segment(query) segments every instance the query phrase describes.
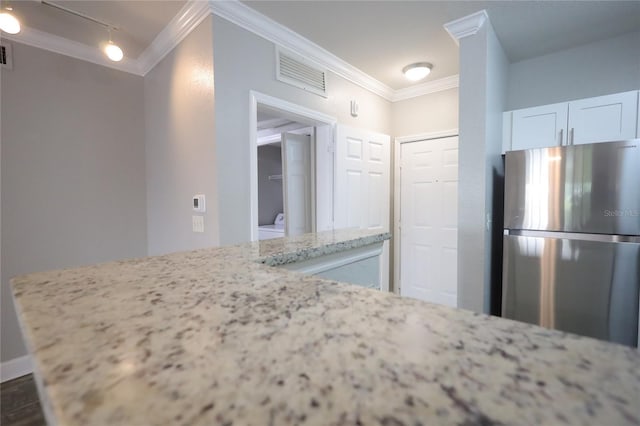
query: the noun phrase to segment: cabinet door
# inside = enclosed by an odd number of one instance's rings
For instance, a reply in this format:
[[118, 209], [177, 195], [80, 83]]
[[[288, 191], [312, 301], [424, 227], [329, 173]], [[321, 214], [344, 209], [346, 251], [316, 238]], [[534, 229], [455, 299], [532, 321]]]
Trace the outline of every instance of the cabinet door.
[[508, 151], [512, 150], [512, 115], [513, 115], [512, 111], [508, 111], [503, 113], [502, 130], [502, 154], [504, 154]]
[[636, 131], [638, 91], [627, 92], [573, 101], [569, 103], [569, 144], [583, 144], [635, 138]]
[[512, 150], [518, 150], [534, 148], [540, 148], [564, 145], [567, 139], [567, 119], [568, 103], [560, 103], [512, 111]]

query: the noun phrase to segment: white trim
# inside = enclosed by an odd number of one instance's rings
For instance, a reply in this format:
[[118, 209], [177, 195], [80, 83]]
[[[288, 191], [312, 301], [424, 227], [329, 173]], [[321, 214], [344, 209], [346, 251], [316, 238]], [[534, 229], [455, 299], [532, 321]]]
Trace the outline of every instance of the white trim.
[[192, 0], [187, 2], [181, 10], [176, 14], [162, 31], [157, 35], [153, 41], [137, 59], [139, 69], [142, 75], [146, 75], [151, 70], [186, 37], [206, 18], [211, 14], [211, 9], [207, 1], [202, 1]]
[[0, 372], [1, 382], [5, 382], [25, 375], [33, 372], [33, 366], [30, 355], [26, 355], [21, 357], [15, 358], [8, 361], [4, 362], [0, 365]]
[[91, 46], [62, 37], [28, 27], [23, 25], [20, 33], [14, 35], [3, 33], [2, 38], [27, 45], [96, 64], [137, 75], [141, 75], [136, 61], [125, 57], [121, 62], [114, 62], [109, 60], [102, 52], [99, 48]]
[[259, 237], [258, 228], [259, 221], [258, 217], [258, 192], [257, 159], [258, 136], [257, 127], [257, 108], [259, 104], [285, 112], [314, 122], [328, 125], [335, 127], [337, 122], [337, 118], [281, 99], [255, 91], [250, 90], [249, 95], [249, 133], [250, 165], [249, 172], [250, 176], [250, 223], [248, 224], [251, 231], [251, 241], [257, 241]]
[[486, 10], [482, 10], [447, 23], [443, 25], [445, 29], [458, 45], [460, 39], [469, 36], [476, 34], [484, 24], [488, 17]]
[[400, 279], [400, 262], [401, 234], [400, 230], [401, 184], [400, 178], [401, 144], [433, 139], [436, 139], [455, 136], [459, 136], [458, 128], [449, 130], [424, 133], [405, 136], [395, 138], [393, 157], [393, 171], [394, 175], [393, 204], [394, 218], [393, 216], [394, 242], [394, 249], [393, 257], [394, 261], [393, 292], [399, 295], [401, 286]]
[[448, 90], [459, 86], [459, 75], [455, 75], [446, 77], [417, 85], [411, 86], [403, 89], [399, 89], [394, 92], [390, 102], [396, 102], [421, 96], [437, 92]]

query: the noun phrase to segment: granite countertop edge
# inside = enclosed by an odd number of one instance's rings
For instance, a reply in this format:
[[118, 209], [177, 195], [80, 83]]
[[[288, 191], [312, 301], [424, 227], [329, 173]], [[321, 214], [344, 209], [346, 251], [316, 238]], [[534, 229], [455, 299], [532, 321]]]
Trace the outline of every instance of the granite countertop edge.
[[276, 253], [256, 259], [256, 262], [270, 266], [279, 266], [309, 260], [316, 258], [349, 250], [355, 249], [382, 242], [391, 238], [391, 234], [387, 232], [381, 232], [374, 235], [369, 235], [349, 240], [330, 243], [318, 246], [308, 247], [290, 251], [285, 251], [280, 253]]

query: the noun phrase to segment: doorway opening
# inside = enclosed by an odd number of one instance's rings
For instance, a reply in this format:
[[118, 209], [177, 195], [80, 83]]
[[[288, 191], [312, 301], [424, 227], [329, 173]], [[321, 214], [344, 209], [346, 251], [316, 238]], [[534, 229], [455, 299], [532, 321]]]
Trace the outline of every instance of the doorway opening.
[[258, 239], [262, 240], [303, 234], [315, 231], [315, 128], [304, 123], [292, 121], [288, 118], [277, 116], [272, 112], [258, 105], [257, 115], [258, 145]]
[[251, 215], [251, 241], [288, 236], [333, 229], [333, 207], [334, 161], [333, 147], [335, 118], [273, 97], [252, 91], [250, 95]]

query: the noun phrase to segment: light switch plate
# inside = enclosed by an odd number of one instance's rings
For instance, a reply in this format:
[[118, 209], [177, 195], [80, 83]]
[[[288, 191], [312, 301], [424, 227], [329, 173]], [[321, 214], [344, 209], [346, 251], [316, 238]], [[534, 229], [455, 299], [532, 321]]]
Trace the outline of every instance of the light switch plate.
[[193, 232], [200, 233], [204, 233], [204, 216], [195, 215], [193, 216], [192, 217], [192, 226]]

